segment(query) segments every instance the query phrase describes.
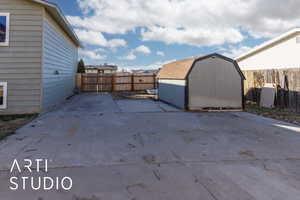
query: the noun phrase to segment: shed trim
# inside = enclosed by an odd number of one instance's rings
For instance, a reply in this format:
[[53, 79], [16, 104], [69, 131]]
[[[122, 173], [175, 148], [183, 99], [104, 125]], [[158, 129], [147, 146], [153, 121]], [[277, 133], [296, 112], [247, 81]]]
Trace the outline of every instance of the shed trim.
[[[191, 72], [195, 66], [197, 62], [213, 57], [217, 57], [231, 63], [234, 67], [237, 72], [239, 73], [241, 80], [241, 105], [243, 109], [245, 108], [244, 93], [244, 80], [246, 79], [237, 62], [234, 60], [230, 58], [224, 56], [217, 53], [213, 53], [213, 54], [206, 55], [201, 57], [195, 58], [191, 65], [188, 68], [189, 68], [188, 71], [185, 71], [187, 68], [181, 73], [185, 73], [184, 76], [184, 77], [179, 75], [180, 78], [172, 77], [173, 78], [168, 78], [163, 76], [162, 78], [158, 77], [158, 80], [185, 80], [186, 82], [184, 90], [184, 108], [187, 110], [189, 110], [189, 99], [190, 101], [189, 88], [190, 82], [188, 77], [189, 77]], [[177, 61], [173, 63], [176, 67], [176, 62], [180, 62], [181, 61]], [[158, 94], [160, 97], [160, 91], [158, 88]], [[169, 71], [171, 69], [169, 65], [168, 68]], [[182, 61], [189, 60], [190, 59], [186, 59]]]
[[242, 72], [236, 61], [232, 59], [216, 53], [211, 54], [198, 57], [185, 59], [181, 60], [177, 60], [177, 61], [166, 64], [165, 64], [158, 74], [158, 79], [173, 79], [178, 80], [187, 79], [196, 62], [212, 57], [218, 57], [229, 62], [233, 63], [236, 69], [242, 78], [245, 79], [245, 77]]
[[188, 78], [191, 72], [194, 67], [196, 62], [207, 59], [211, 57], [218, 57], [227, 61], [233, 63], [236, 69], [242, 78], [243, 80], [247, 80], [246, 79], [244, 75], [236, 61], [232, 59], [225, 56], [221, 55], [217, 53], [212, 53], [214, 54], [211, 54], [195, 59], [185, 78], [186, 79]]
[[243, 111], [245, 109], [245, 105], [244, 88], [244, 80], [246, 80], [246, 79], [239, 66], [236, 61], [232, 59], [222, 55], [215, 53], [214, 53], [195, 59], [195, 60], [192, 65], [192, 66], [187, 74], [185, 78], [186, 82], [185, 91], [185, 109], [188, 110], [189, 110], [189, 80], [188, 78], [196, 63], [199, 61], [207, 59], [211, 57], [218, 57], [227, 61], [233, 63], [233, 66], [234, 64], [236, 70], [237, 70], [241, 77], [241, 82], [242, 86], [241, 87], [242, 107]]
[[158, 78], [158, 80], [186, 80], [186, 78]]

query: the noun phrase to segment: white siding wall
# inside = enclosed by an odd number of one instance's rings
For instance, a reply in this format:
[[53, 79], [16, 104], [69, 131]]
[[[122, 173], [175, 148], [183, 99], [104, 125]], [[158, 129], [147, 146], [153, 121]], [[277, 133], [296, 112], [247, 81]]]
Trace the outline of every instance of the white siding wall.
[[158, 84], [159, 82], [159, 99], [163, 101], [167, 102], [177, 107], [184, 109], [185, 107], [185, 89], [186, 81], [184, 80], [175, 80], [159, 79]]
[[237, 63], [239, 64], [241, 69], [244, 70], [267, 69], [293, 68], [300, 68], [300, 59], [299, 55], [300, 49], [300, 43], [296, 44], [296, 38], [300, 36], [300, 34], [297, 34], [284, 41], [262, 51], [239, 62]]
[[44, 31], [43, 50], [44, 50], [42, 75], [43, 83], [43, 111], [46, 111], [50, 109], [54, 106], [64, 101], [68, 96], [72, 95], [73, 91], [75, 87], [75, 75], [77, 63], [77, 48], [74, 44], [57, 24], [53, 21], [51, 17], [46, 13], [44, 20]]

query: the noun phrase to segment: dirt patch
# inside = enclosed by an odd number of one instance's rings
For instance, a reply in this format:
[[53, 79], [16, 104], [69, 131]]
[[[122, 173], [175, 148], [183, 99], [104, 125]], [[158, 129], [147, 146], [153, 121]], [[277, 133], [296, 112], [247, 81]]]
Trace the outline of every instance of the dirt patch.
[[300, 113], [292, 112], [287, 110], [277, 109], [262, 108], [257, 105], [252, 104], [248, 104], [247, 103], [245, 111], [250, 113], [259, 115], [270, 118], [274, 119], [291, 123], [298, 125], [300, 125]]
[[244, 156], [255, 157], [255, 156], [254, 152], [250, 150], [245, 150], [247, 151], [241, 151], [240, 150], [239, 155]]
[[81, 197], [74, 195], [72, 199], [73, 200], [100, 200], [102, 199], [98, 197], [93, 195], [90, 197]]
[[132, 190], [140, 188], [138, 189], [145, 189], [146, 187], [147, 186], [142, 183], [137, 183], [139, 184], [134, 184], [126, 186], [126, 189], [129, 194], [133, 194]]
[[112, 93], [112, 96], [114, 100], [121, 100], [136, 99], [134, 100], [143, 99], [150, 99], [154, 100], [156, 97], [155, 95], [147, 94], [143, 92], [138, 93], [136, 92], [122, 92], [118, 93]]
[[33, 120], [33, 119], [37, 117], [37, 115], [10, 115], [8, 116], [0, 116], [0, 140], [1, 140], [15, 133], [16, 130], [21, 127]]
[[148, 164], [154, 164], [156, 161], [156, 157], [153, 155], [150, 154], [148, 155], [143, 156], [143, 160]]
[[76, 134], [80, 127], [79, 122], [78, 123], [73, 125], [68, 131], [68, 134], [66, 135], [71, 136], [77, 135]]

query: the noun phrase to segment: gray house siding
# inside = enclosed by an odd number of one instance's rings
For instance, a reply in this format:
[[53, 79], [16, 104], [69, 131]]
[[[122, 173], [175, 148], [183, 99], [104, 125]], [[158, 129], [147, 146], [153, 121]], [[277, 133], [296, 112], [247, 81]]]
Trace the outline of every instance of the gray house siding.
[[189, 87], [188, 85], [189, 102], [188, 103], [189, 109], [194, 110], [210, 107], [238, 108], [242, 108], [242, 83], [241, 85], [242, 77], [236, 69], [233, 63], [218, 57], [210, 57], [210, 58], [196, 62], [189, 76]]
[[46, 11], [44, 19], [44, 27], [43, 31], [44, 35], [43, 40], [43, 52], [42, 83], [42, 97], [43, 101], [42, 105], [43, 111], [46, 111], [65, 100], [68, 96], [72, 95], [73, 91], [75, 87], [75, 76], [78, 56], [77, 53], [77, 48], [75, 44], [71, 41], [65, 33], [49, 15]]
[[9, 46], [0, 46], [0, 82], [7, 82], [8, 91], [7, 102], [7, 109], [0, 109], [0, 114], [29, 113], [35, 113], [40, 111], [41, 81], [42, 34], [43, 8], [37, 4], [22, 0], [0, 0], [0, 12], [5, 13], [10, 13], [10, 35]]
[[186, 81], [184, 80], [173, 80], [163, 79], [159, 79], [158, 84], [159, 82], [159, 99], [163, 101], [167, 102], [173, 105], [182, 109], [186, 108], [185, 107], [185, 89]]

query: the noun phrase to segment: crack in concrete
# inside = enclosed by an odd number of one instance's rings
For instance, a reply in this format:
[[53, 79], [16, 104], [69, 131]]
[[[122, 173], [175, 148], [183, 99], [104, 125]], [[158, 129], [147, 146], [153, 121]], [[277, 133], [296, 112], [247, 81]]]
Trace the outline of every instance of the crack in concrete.
[[161, 176], [159, 170], [153, 170], [153, 173], [157, 180], [160, 181], [161, 180]]
[[214, 200], [218, 200], [218, 199], [210, 189], [204, 184], [199, 181], [198, 183], [209, 193]]

